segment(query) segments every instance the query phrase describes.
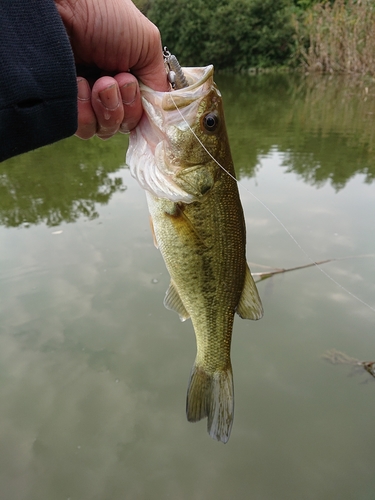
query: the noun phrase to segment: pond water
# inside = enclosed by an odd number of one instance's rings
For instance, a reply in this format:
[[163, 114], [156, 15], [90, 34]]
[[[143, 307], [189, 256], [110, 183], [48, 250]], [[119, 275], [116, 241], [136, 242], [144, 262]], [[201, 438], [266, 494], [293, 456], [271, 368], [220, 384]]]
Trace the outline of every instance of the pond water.
[[235, 319], [232, 353], [236, 406], [232, 436], [226, 445], [211, 440], [206, 432], [206, 420], [192, 425], [185, 419], [185, 397], [189, 374], [195, 355], [195, 340], [191, 322], [180, 323], [177, 315], [163, 308], [163, 298], [170, 279], [150, 234], [145, 195], [124, 165], [127, 138], [120, 135], [109, 141], [70, 139], [0, 164], [0, 491], [3, 500], [101, 500], [144, 499], [219, 500], [228, 498], [261, 500], [310, 499], [373, 500], [375, 488], [375, 379], [362, 368], [328, 363], [322, 355], [332, 348], [363, 361], [375, 361], [375, 136], [375, 93], [370, 84], [350, 82], [340, 78], [283, 75], [229, 76], [215, 78], [223, 94], [228, 129], [247, 223], [248, 257], [253, 273], [273, 268], [289, 268], [327, 259], [337, 259], [323, 265], [280, 274], [257, 284], [266, 313], [260, 322]]

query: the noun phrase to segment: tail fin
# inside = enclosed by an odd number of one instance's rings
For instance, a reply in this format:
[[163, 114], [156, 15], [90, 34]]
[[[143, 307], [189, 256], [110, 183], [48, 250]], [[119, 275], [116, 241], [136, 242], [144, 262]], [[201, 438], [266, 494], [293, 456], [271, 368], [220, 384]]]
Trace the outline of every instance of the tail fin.
[[234, 411], [234, 395], [232, 369], [230, 364], [226, 370], [208, 373], [202, 367], [195, 364], [191, 375], [187, 395], [186, 412], [188, 421], [195, 422], [200, 420], [205, 417], [208, 417], [207, 430], [212, 438], [225, 443], [228, 441], [232, 427]]

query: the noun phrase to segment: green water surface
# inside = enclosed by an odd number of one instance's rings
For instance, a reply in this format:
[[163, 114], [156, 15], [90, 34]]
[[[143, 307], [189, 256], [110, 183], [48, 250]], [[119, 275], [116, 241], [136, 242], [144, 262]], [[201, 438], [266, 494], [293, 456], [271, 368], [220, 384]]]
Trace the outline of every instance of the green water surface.
[[332, 347], [360, 360], [375, 360], [375, 91], [370, 82], [355, 83], [339, 78], [282, 75], [220, 76], [216, 79], [224, 99], [227, 124], [247, 224], [248, 258], [253, 272], [264, 271], [267, 267], [288, 268], [326, 259], [341, 259], [322, 265], [322, 271], [314, 267], [279, 275], [258, 284], [266, 315], [258, 322], [235, 319], [232, 353], [235, 384], [235, 419], [230, 440], [226, 446], [209, 438], [204, 421], [192, 425], [185, 420], [185, 398], [188, 379], [195, 355], [195, 339], [190, 321], [181, 324], [177, 315], [162, 306], [169, 279], [160, 254], [152, 244], [145, 195], [124, 164], [128, 138], [120, 135], [108, 141], [70, 139], [0, 164], [0, 499], [5, 500], [118, 500], [126, 499], [217, 500], [231, 499], [272, 500], [371, 500], [375, 499], [375, 381], [365, 370], [355, 371], [351, 365], [331, 365], [321, 356]]

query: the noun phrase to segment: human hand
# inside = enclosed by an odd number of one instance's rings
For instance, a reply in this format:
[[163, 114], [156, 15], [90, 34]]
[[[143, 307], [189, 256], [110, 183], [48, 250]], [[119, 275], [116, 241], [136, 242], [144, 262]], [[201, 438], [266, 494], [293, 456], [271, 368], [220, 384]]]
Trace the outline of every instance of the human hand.
[[138, 124], [143, 112], [137, 78], [154, 90], [167, 91], [169, 87], [163, 61], [161, 42], [159, 31], [135, 6], [130, 0], [54, 0], [68, 33], [76, 63], [80, 67], [95, 68], [105, 75], [95, 79], [91, 88], [87, 79], [78, 75], [78, 123], [77, 136], [86, 139], [96, 135], [105, 140], [118, 132], [128, 132]]

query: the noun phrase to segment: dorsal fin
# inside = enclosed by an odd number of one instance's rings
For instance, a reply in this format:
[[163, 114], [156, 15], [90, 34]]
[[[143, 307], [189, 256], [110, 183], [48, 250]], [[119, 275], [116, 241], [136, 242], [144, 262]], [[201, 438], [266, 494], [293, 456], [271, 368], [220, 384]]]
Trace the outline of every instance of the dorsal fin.
[[245, 280], [243, 289], [239, 303], [236, 310], [237, 313], [241, 318], [246, 319], [259, 320], [263, 315], [263, 308], [258, 292], [257, 288], [250, 271], [248, 265], [246, 265], [246, 269]]

